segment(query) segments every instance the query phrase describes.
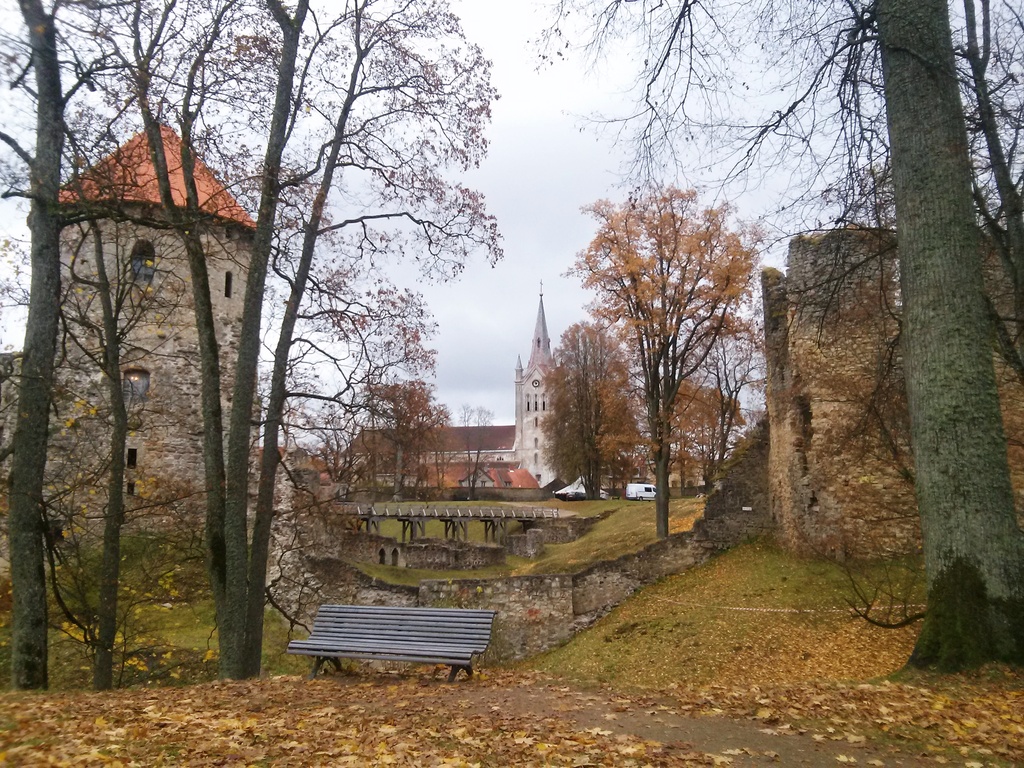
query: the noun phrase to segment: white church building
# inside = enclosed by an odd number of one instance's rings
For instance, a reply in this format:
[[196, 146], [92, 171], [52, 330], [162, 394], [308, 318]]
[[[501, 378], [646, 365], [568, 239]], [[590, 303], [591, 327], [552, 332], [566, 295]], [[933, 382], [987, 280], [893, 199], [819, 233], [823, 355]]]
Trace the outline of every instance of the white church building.
[[452, 485], [467, 486], [472, 483], [475, 487], [536, 488], [546, 486], [557, 479], [545, 458], [543, 420], [549, 412], [550, 403], [545, 380], [547, 372], [555, 366], [541, 292], [528, 363], [524, 366], [520, 354], [515, 369], [515, 425], [455, 426], [447, 428], [446, 440], [447, 452], [454, 460], [448, 479]]
[[546, 374], [555, 364], [551, 349], [544, 308], [543, 297], [541, 293], [529, 360], [525, 369], [519, 356], [515, 371], [515, 457], [520, 467], [529, 470], [541, 487], [556, 479], [544, 456], [544, 434], [541, 426], [549, 405], [547, 389], [545, 382]]

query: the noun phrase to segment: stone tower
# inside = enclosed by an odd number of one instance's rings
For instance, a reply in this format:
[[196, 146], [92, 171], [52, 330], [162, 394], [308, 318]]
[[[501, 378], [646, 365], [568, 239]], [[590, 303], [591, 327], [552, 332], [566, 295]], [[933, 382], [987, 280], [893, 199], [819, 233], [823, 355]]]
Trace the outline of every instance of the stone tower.
[[794, 238], [789, 246], [787, 275], [768, 269], [762, 275], [765, 326], [766, 396], [770, 433], [769, 474], [770, 511], [780, 540], [787, 549], [841, 560], [914, 549], [918, 537], [912, 482], [912, 463], [898, 339], [900, 306], [894, 237], [886, 231], [850, 228]]
[[516, 456], [521, 466], [531, 472], [542, 487], [554, 479], [554, 474], [548, 465], [544, 455], [544, 438], [541, 424], [548, 410], [548, 398], [545, 376], [554, 365], [543, 302], [543, 293], [541, 289], [537, 316], [529, 360], [525, 370], [520, 355], [515, 370]]
[[[913, 485], [914, 470], [899, 332], [902, 307], [895, 236], [888, 231], [850, 227], [792, 239], [789, 249], [786, 274], [767, 269], [762, 274], [766, 370], [766, 401], [770, 434], [768, 478], [770, 511], [781, 543], [792, 550], [842, 559], [918, 551], [920, 530]], [[994, 351], [995, 370], [1000, 393], [1010, 470], [1015, 489], [1019, 519], [1024, 518], [1024, 380]], [[986, 267], [986, 284], [994, 305], [1011, 317], [1013, 310], [1001, 305], [1008, 293], [1003, 267], [993, 252]]]
[[[66, 332], [56, 375], [55, 407], [58, 436], [53, 442], [48, 470], [55, 488], [97, 486], [86, 493], [103, 497], [103, 467], [109, 459], [110, 378], [103, 373], [105, 349], [117, 343], [120, 390], [129, 415], [129, 431], [125, 448], [125, 492], [132, 509], [199, 501], [203, 490], [202, 419], [198, 335], [194, 318], [193, 289], [184, 246], [173, 229], [166, 226], [147, 139], [140, 133], [84, 174], [80, 183], [62, 192], [62, 201], [70, 211], [83, 211], [90, 219], [65, 228], [62, 241], [62, 300]], [[228, 417], [254, 222], [198, 157], [195, 173], [203, 219], [197, 223], [204, 246], [218, 342], [225, 424]], [[184, 202], [180, 138], [168, 127], [161, 129], [174, 198]]]

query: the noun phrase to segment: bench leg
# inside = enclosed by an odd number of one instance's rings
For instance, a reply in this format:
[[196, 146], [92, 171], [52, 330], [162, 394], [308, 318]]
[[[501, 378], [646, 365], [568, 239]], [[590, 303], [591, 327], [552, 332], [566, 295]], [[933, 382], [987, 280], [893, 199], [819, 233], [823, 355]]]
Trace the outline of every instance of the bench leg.
[[324, 663], [329, 662], [333, 665], [336, 671], [341, 671], [341, 665], [338, 657], [317, 656], [314, 661], [311, 672], [308, 679], [314, 679], [317, 675], [320, 669]]
[[465, 670], [468, 678], [472, 678], [473, 672], [471, 665], [452, 665], [447, 681], [448, 683], [454, 682], [458, 674], [459, 670]]

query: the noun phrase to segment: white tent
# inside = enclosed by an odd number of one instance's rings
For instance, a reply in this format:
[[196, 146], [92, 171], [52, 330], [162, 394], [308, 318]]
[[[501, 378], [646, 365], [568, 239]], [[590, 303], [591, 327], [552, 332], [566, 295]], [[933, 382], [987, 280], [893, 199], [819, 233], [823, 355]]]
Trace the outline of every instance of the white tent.
[[[564, 500], [582, 500], [586, 498], [586, 489], [581, 477], [569, 485], [553, 493], [554, 497]], [[607, 492], [602, 489], [600, 492], [600, 498], [605, 499], [609, 497]]]
[[581, 477], [569, 485], [559, 490], [554, 492], [554, 496], [560, 499], [567, 500], [581, 500], [586, 498], [586, 490]]

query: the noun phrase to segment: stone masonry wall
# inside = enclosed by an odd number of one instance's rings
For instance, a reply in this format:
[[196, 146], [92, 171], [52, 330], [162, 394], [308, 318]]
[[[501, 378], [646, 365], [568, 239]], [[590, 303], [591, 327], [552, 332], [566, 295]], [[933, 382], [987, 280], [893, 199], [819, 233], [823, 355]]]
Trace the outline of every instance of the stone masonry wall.
[[574, 516], [570, 517], [546, 518], [536, 520], [530, 530], [541, 531], [544, 542], [553, 544], [566, 543], [576, 540], [587, 533], [600, 518], [596, 517], [585, 517]]
[[511, 534], [506, 538], [505, 546], [509, 554], [516, 556], [530, 558], [538, 557], [543, 551], [546, 539], [544, 531], [538, 528], [533, 528], [521, 534]]
[[495, 661], [516, 659], [535, 654], [564, 642], [573, 634], [573, 604], [574, 584], [573, 577], [568, 575], [544, 575], [480, 580], [426, 580], [420, 583], [418, 599], [420, 605], [441, 607], [480, 608], [498, 611], [492, 641], [487, 658]]
[[774, 534], [775, 528], [770, 515], [768, 472], [771, 441], [767, 420], [762, 420], [733, 452], [705, 505], [703, 516], [694, 523], [694, 532], [707, 541], [737, 543], [749, 538]]
[[406, 567], [436, 570], [466, 570], [504, 564], [505, 560], [505, 550], [502, 546], [473, 544], [457, 541], [429, 539], [410, 542], [401, 545]]
[[885, 232], [849, 229], [796, 238], [790, 244], [787, 276], [768, 269], [762, 275], [767, 378], [766, 393], [770, 438], [768, 482], [771, 513], [781, 544], [794, 551], [841, 559], [916, 549], [919, 537], [910, 471], [912, 466], [899, 351], [897, 346], [899, 298], [893, 239]]
[[[195, 325], [191, 286], [184, 248], [177, 236], [168, 231], [120, 221], [99, 221], [94, 229], [72, 225], [62, 233], [62, 308], [75, 343], [66, 344], [55, 373], [53, 433], [47, 468], [48, 479], [56, 488], [71, 489], [108, 461], [110, 387], [97, 362], [108, 340], [101, 334], [102, 320], [94, 287], [101, 259], [111, 285], [112, 299], [121, 309], [117, 321], [125, 338], [120, 342], [121, 372], [125, 378], [133, 372], [149, 379], [145, 396], [128, 398], [130, 431], [127, 440], [126, 494], [130, 521], [133, 507], [144, 511], [159, 501], [172, 506], [178, 499], [198, 509], [204, 487], [198, 337]], [[235, 365], [251, 233], [237, 225], [209, 222], [201, 230], [207, 257], [224, 384], [223, 402], [225, 419], [230, 412], [230, 387]], [[139, 244], [148, 246], [151, 280], [136, 274]], [[95, 482], [85, 507], [102, 505], [106, 487]], [[116, 381], [117, 397], [122, 397], [122, 381]]]
[[[364, 575], [337, 557], [312, 556], [318, 537], [331, 538], [326, 526], [316, 534], [317, 524], [306, 526], [305, 542], [311, 546], [296, 546], [293, 550], [303, 561], [276, 579], [279, 601], [310, 621], [319, 603], [343, 602], [493, 609], [498, 612], [492, 646], [486, 657], [493, 662], [522, 658], [559, 645], [644, 586], [697, 565], [722, 550], [764, 532], [770, 525], [763, 500], [765, 494], [752, 479], [747, 486], [751, 493], [736, 491], [715, 502], [715, 493], [709, 499], [710, 518], [698, 520], [692, 531], [676, 534], [614, 561], [599, 563], [579, 573], [480, 579], [423, 580], [417, 588], [386, 585]], [[757, 451], [749, 451], [749, 464], [738, 463], [736, 472], [754, 479], [763, 470], [751, 469], [758, 459]]]

